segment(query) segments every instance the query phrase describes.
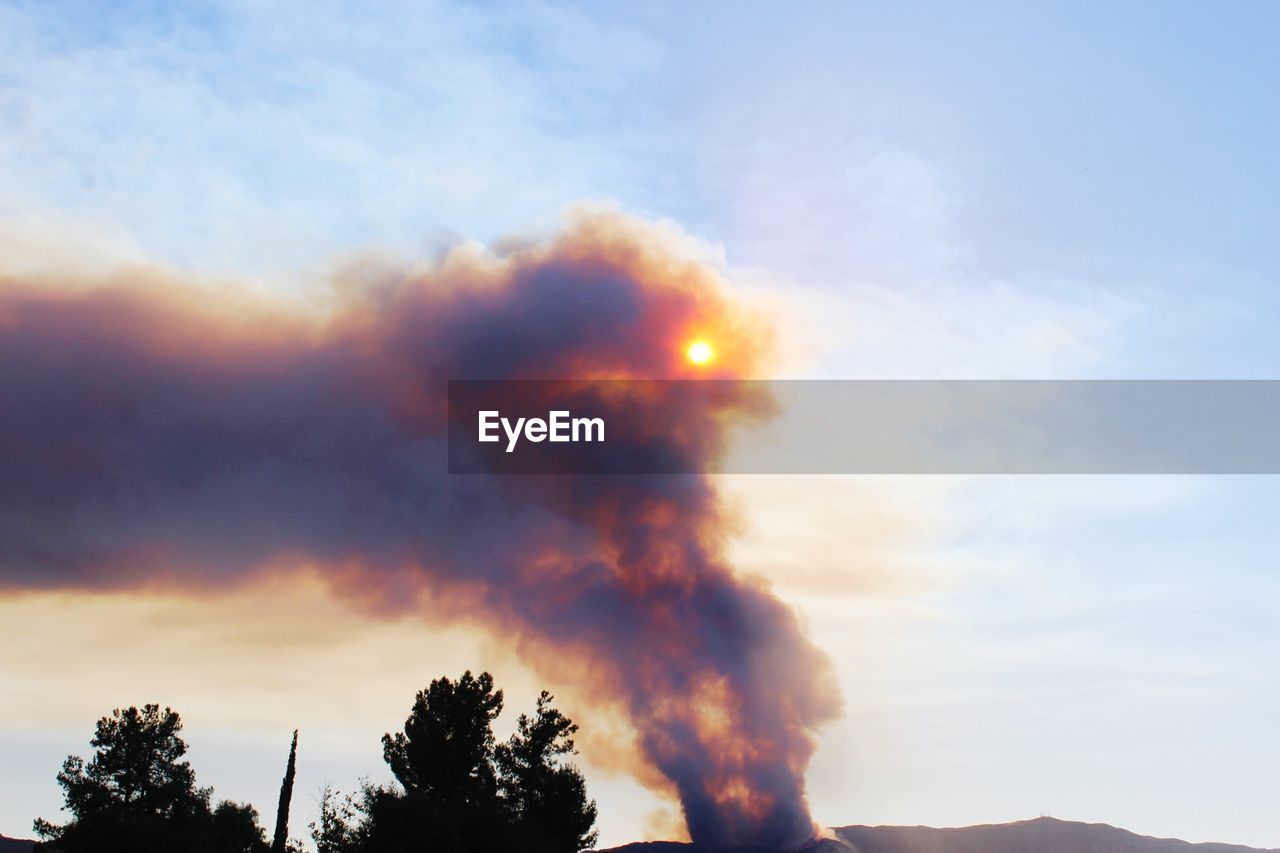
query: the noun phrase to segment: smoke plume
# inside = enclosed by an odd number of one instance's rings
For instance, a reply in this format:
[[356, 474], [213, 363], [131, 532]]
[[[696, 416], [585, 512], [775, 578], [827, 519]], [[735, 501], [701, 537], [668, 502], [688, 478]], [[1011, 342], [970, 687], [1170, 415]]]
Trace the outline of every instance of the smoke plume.
[[[716, 272], [673, 251], [661, 230], [614, 213], [580, 213], [559, 236], [492, 254], [464, 244], [425, 271], [349, 276], [333, 309], [311, 317], [228, 299], [145, 272], [90, 284], [9, 277], [0, 282], [0, 586], [101, 589], [168, 582], [193, 587], [235, 581], [302, 561], [320, 565], [339, 590], [359, 589], [389, 609], [427, 590], [462, 618], [485, 621], [534, 657], [555, 655], [600, 701], [623, 709], [637, 732], [642, 757], [674, 784], [695, 843], [785, 849], [813, 836], [802, 784], [815, 728], [838, 710], [824, 658], [805, 638], [794, 614], [758, 582], [735, 573], [722, 556], [728, 524], [709, 476], [591, 477], [450, 476], [446, 467], [446, 384], [449, 379], [739, 377], [759, 372], [767, 334], [729, 299]], [[724, 429], [754, 404], [730, 395], [698, 407], [626, 406], [629, 432], [662, 432], [679, 452], [708, 465], [723, 446]], [[684, 356], [689, 340], [714, 340], [717, 360], [697, 367]]]

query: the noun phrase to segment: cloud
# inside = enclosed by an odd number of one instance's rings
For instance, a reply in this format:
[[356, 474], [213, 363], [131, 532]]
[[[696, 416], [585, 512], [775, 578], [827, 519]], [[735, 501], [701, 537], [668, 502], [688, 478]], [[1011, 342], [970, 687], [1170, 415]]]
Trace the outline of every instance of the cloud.
[[591, 16], [558, 6], [528, 6], [519, 18], [448, 3], [389, 4], [376, 9], [341, 3], [279, 5], [223, 3], [148, 14], [150, 7], [101, 10], [19, 4], [0, 9], [0, 213], [73, 219], [136, 243], [150, 256], [186, 270], [268, 277], [276, 284], [332, 252], [373, 245], [416, 252], [458, 232], [488, 240], [578, 199], [608, 194], [645, 204], [625, 167], [630, 152], [650, 138], [632, 125], [645, 106], [629, 95], [629, 110], [616, 109], [620, 97], [660, 63], [658, 43], [620, 27], [597, 25]]

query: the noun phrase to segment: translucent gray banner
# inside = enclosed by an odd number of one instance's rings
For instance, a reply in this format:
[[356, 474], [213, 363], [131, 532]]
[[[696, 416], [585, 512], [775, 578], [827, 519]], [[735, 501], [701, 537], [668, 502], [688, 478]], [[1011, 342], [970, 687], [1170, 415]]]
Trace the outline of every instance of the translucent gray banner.
[[[638, 380], [594, 382], [450, 382], [450, 470], [456, 473], [657, 474], [702, 473], [757, 474], [984, 475], [1073, 474], [1280, 474], [1280, 380], [941, 381], [659, 381]], [[478, 409], [500, 410], [529, 417], [557, 410], [571, 413], [566, 437], [575, 419], [599, 419], [603, 425], [599, 442], [527, 440], [522, 432], [513, 445], [499, 426], [500, 441], [479, 443]]]

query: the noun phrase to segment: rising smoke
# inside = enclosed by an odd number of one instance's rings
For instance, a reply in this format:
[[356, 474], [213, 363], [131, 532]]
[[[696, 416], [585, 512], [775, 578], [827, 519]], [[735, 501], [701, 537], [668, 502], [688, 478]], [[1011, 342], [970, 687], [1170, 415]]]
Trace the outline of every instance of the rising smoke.
[[[763, 328], [730, 301], [716, 272], [673, 251], [661, 229], [610, 212], [576, 215], [561, 235], [496, 255], [463, 245], [425, 272], [369, 275], [339, 288], [341, 304], [317, 317], [235, 303], [148, 273], [86, 284], [17, 277], [0, 281], [0, 587], [107, 589], [162, 582], [198, 587], [276, 570], [298, 560], [319, 564], [338, 584], [382, 591], [381, 607], [413, 599], [403, 591], [429, 590], [449, 601], [457, 617], [499, 625], [523, 651], [571, 662], [590, 694], [627, 712], [642, 754], [678, 791], [691, 839], [702, 844], [789, 848], [813, 836], [802, 784], [815, 728], [838, 710], [825, 658], [806, 640], [794, 614], [760, 583], [735, 573], [722, 556], [727, 523], [711, 479], [703, 475], [620, 478], [449, 476], [445, 462], [445, 382], [462, 378], [660, 378], [752, 376], [763, 368]], [[696, 462], [712, 463], [727, 425], [751, 404], [729, 397], [700, 408], [627, 407]], [[710, 369], [691, 366], [683, 350], [696, 337], [715, 340], [718, 359]]]

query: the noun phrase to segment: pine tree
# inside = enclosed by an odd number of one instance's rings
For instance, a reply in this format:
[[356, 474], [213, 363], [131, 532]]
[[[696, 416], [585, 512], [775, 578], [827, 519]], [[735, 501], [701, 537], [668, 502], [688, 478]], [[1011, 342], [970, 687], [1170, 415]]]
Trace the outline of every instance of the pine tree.
[[34, 829], [46, 841], [39, 848], [74, 853], [137, 853], [141, 851], [182, 851], [186, 853], [267, 853], [269, 848], [254, 807], [225, 800], [211, 807], [212, 789], [196, 787], [194, 770], [184, 758], [188, 746], [181, 736], [182, 721], [174, 710], [152, 704], [116, 710], [99, 720], [91, 743], [96, 752], [87, 763], [78, 756], [69, 755], [56, 779], [64, 790], [65, 808], [73, 818], [62, 826], [37, 818]]
[[168, 818], [196, 811], [207, 797], [195, 787], [195, 774], [188, 762], [180, 760], [187, 752], [187, 744], [179, 735], [182, 725], [179, 715], [169, 708], [162, 710], [154, 703], [141, 708], [117, 709], [99, 720], [91, 743], [97, 752], [87, 765], [77, 756], [69, 756], [57, 778], [64, 791], [66, 807], [76, 818], [83, 818], [101, 811], [111, 811], [143, 817]]
[[418, 694], [403, 729], [383, 737], [384, 758], [399, 785], [377, 785], [366, 780], [358, 792], [344, 797], [327, 788], [321, 803], [320, 821], [311, 823], [311, 834], [319, 853], [505, 853], [577, 853], [595, 844], [596, 804], [588, 799], [583, 775], [567, 761], [574, 753], [575, 724], [552, 706], [552, 696], [543, 690], [533, 716], [521, 715], [516, 734], [503, 744], [496, 744], [491, 725], [503, 708], [503, 695], [488, 672], [476, 677], [469, 670], [459, 679], [439, 678]]
[[546, 691], [541, 691], [533, 718], [523, 714], [517, 720], [517, 731], [507, 742], [496, 747], [495, 757], [502, 794], [515, 813], [515, 818], [525, 849], [537, 853], [575, 853], [593, 846], [598, 836], [593, 828], [597, 817], [596, 804], [587, 798], [585, 781], [581, 773], [564, 759], [576, 753], [573, 737], [579, 727], [551, 705], [553, 697]]
[[486, 671], [477, 678], [468, 670], [456, 682], [446, 677], [434, 680], [427, 689], [419, 692], [402, 732], [383, 736], [384, 759], [405, 791], [427, 793], [445, 802], [462, 805], [483, 802], [492, 797], [496, 785], [490, 760], [494, 743], [491, 725], [503, 708], [503, 692], [495, 689], [492, 676]]

